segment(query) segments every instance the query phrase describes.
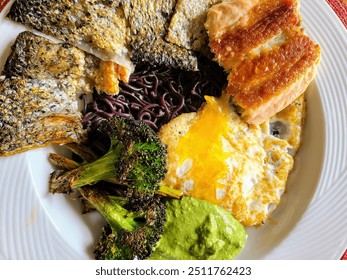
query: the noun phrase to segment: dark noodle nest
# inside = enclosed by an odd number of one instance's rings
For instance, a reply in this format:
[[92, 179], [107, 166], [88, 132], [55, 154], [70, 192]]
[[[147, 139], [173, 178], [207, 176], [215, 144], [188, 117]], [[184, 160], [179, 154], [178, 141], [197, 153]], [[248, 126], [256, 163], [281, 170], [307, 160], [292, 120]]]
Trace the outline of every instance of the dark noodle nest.
[[166, 124], [172, 119], [183, 113], [196, 112], [204, 102], [204, 96], [207, 95], [220, 97], [222, 88], [226, 82], [226, 76], [222, 69], [215, 63], [204, 57], [199, 60], [199, 71], [183, 71], [175, 69], [160, 67], [152, 68], [147, 65], [138, 66], [135, 71], [131, 76], [128, 84], [120, 83], [120, 91], [118, 95], [112, 95], [94, 93], [92, 102], [88, 104], [84, 110], [84, 116], [83, 123], [86, 128], [92, 129], [99, 124], [102, 119], [111, 117], [115, 115], [128, 117], [145, 121], [154, 131], [158, 131], [162, 125]]

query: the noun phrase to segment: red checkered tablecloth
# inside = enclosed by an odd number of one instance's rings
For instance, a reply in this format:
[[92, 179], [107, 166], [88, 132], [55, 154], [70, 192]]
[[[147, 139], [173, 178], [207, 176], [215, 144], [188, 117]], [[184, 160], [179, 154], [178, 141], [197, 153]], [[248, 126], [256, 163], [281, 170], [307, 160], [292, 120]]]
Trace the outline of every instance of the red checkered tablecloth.
[[326, 0], [341, 20], [345, 27], [347, 28], [347, 0]]
[[[329, 5], [330, 5], [342, 22], [347, 29], [347, 0], [326, 0]], [[10, 1], [11, 0], [0, 0], [0, 13], [4, 8]], [[341, 260], [347, 260], [347, 249], [341, 258]], [[307, 0], [310, 1], [312, 0]]]
[[8, 3], [10, 0], [0, 0], [0, 13]]

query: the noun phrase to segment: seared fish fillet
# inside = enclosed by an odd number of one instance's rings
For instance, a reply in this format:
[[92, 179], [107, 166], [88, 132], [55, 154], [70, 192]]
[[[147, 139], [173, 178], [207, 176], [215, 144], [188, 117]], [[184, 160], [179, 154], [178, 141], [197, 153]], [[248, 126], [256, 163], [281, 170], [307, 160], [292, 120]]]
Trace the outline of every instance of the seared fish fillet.
[[185, 70], [197, 70], [197, 57], [190, 51], [168, 42], [165, 40], [170, 20], [177, 0], [124, 0], [124, 7], [125, 15], [129, 23], [130, 29], [130, 36], [132, 59], [135, 63], [140, 63], [147, 62], [153, 65], [162, 65], [174, 68], [179, 68]]
[[75, 96], [75, 88], [68, 82], [63, 80], [49, 79], [38, 79], [18, 77], [12, 78], [3, 78], [0, 81], [0, 156], [6, 156], [45, 146], [51, 143], [57, 143], [80, 142], [84, 140], [85, 134], [81, 124], [81, 115], [78, 111], [78, 105]]
[[204, 53], [209, 53], [208, 40], [208, 36], [204, 27], [204, 23], [206, 22], [207, 14], [208, 9], [213, 5], [221, 2], [221, 0], [198, 0], [194, 1], [188, 0], [178, 0], [176, 5], [174, 14], [170, 22], [170, 24], [166, 38], [170, 42], [176, 44], [179, 46]]
[[19, 34], [12, 48], [12, 51], [5, 64], [3, 74], [7, 77], [12, 77], [16, 76], [40, 79], [68, 79], [69, 83], [74, 86], [76, 93], [91, 93], [94, 87], [99, 91], [105, 92], [109, 94], [116, 94], [119, 90], [118, 78], [122, 79], [123, 77], [119, 75], [120, 71], [115, 72], [113, 69], [117, 65], [115, 63], [102, 61], [98, 58], [66, 43], [60, 44], [56, 44], [46, 38], [39, 36], [27, 31]]
[[287, 106], [303, 93], [314, 77], [320, 58], [320, 48], [306, 35], [301, 27], [301, 18], [299, 12], [299, 0], [256, 0], [248, 1], [228, 0], [209, 8], [208, 16], [205, 26], [209, 34], [211, 51], [215, 54], [215, 60], [229, 72], [227, 91], [231, 94], [233, 102], [237, 105], [242, 116], [249, 124], [260, 124]]
[[128, 49], [126, 21], [123, 10], [119, 5], [120, 1], [90, 0], [82, 0], [78, 1], [68, 0], [53, 0], [49, 1], [41, 0], [16, 0], [13, 4], [9, 13], [7, 16], [13, 20], [35, 29], [41, 32], [78, 47], [97, 56], [106, 61], [113, 61], [120, 65], [124, 66], [130, 72], [134, 69], [129, 59]]
[[53, 143], [82, 142], [86, 136], [82, 124], [82, 116], [78, 108], [78, 96], [82, 93], [92, 93], [94, 87], [105, 92], [111, 92], [118, 87], [118, 81], [112, 71], [115, 64], [110, 62], [105, 62], [96, 57], [66, 43], [56, 44], [45, 38], [29, 32], [21, 32], [12, 47], [12, 51], [5, 64], [2, 78], [0, 82], [0, 155], [5, 156], [44, 146]]

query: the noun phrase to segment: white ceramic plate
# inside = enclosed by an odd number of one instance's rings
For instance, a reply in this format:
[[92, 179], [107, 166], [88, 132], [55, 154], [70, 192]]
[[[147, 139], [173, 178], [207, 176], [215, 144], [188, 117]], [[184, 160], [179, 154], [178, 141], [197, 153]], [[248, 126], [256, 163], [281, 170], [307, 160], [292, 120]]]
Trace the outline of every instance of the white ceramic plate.
[[[238, 259], [339, 259], [347, 246], [347, 81], [347, 33], [337, 17], [324, 0], [302, 0], [302, 14], [304, 23], [308, 33], [322, 47], [322, 60], [315, 80], [308, 90], [308, 113], [303, 145], [296, 159], [295, 167], [290, 177], [282, 202], [269, 221], [263, 227], [247, 229], [249, 236], [246, 246]], [[100, 233], [102, 220], [97, 213], [81, 217], [79, 204], [62, 195], [52, 195], [48, 193], [48, 177], [53, 168], [47, 161], [48, 152], [58, 147], [48, 147], [9, 157], [0, 159], [0, 259], [92, 259], [92, 245]], [[9, 6], [0, 15], [0, 71], [3, 66], [17, 34], [26, 28], [4, 19]]]

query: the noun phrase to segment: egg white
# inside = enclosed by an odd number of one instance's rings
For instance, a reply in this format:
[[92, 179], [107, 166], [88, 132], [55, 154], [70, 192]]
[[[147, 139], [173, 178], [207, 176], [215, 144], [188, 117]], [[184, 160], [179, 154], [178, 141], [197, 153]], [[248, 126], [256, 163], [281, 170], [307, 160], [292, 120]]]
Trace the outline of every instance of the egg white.
[[[294, 158], [289, 152], [297, 149], [299, 145], [297, 140], [294, 141], [295, 147], [291, 146], [290, 141], [294, 142], [293, 137], [300, 138], [300, 135], [287, 136], [282, 139], [272, 136], [269, 127], [269, 123], [258, 126], [250, 126], [236, 113], [232, 106], [225, 106], [226, 98], [214, 99], [214, 102], [208, 101], [206, 105], [196, 113], [184, 114], [179, 116], [162, 128], [159, 135], [164, 144], [168, 146], [168, 172], [164, 182], [167, 186], [178, 189], [183, 190], [186, 195], [208, 200], [219, 205], [230, 212], [237, 219], [246, 226], [258, 225], [264, 222], [278, 205], [285, 188], [288, 177], [294, 163]], [[222, 177], [214, 177], [206, 171], [210, 162], [215, 162], [214, 155], [210, 153], [210, 158], [204, 157], [204, 152], [208, 155], [208, 151], [198, 151], [200, 138], [195, 133], [196, 139], [190, 139], [191, 146], [183, 151], [177, 150], [181, 139], [187, 136], [193, 124], [198, 124], [211, 131], [211, 123], [207, 124], [206, 110], [224, 111], [227, 110], [228, 117], [225, 125], [229, 128], [216, 138], [221, 138], [221, 142], [211, 143], [208, 147], [215, 149], [214, 145], [221, 145], [220, 153], [224, 153], [222, 158], [228, 171]], [[204, 164], [204, 173], [192, 172], [194, 168]], [[202, 154], [201, 158], [197, 160], [195, 155], [195, 163], [192, 158], [195, 153]], [[204, 136], [208, 135], [209, 131], [201, 131]], [[199, 174], [198, 179], [193, 174]], [[216, 115], [210, 114], [212, 119]], [[212, 107], [217, 105], [217, 109]], [[211, 191], [211, 187], [216, 189]]]

